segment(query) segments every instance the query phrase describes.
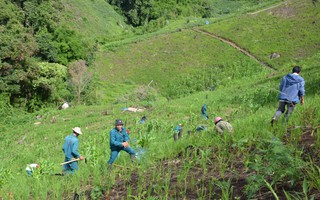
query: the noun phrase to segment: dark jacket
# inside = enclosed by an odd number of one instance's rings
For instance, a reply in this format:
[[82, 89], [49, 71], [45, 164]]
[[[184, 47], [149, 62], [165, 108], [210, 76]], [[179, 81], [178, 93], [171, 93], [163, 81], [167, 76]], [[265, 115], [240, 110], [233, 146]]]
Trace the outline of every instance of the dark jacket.
[[127, 142], [129, 139], [129, 135], [127, 133], [125, 128], [123, 127], [121, 132], [114, 128], [110, 131], [110, 149], [113, 150], [122, 149], [123, 147], [122, 143], [125, 142]]

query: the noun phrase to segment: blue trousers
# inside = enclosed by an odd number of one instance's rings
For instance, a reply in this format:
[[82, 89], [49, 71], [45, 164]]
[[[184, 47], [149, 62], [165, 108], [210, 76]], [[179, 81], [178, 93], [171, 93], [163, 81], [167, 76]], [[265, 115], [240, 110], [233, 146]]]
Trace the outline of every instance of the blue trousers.
[[28, 170], [26, 170], [27, 174], [30, 176], [32, 176], [32, 171]]
[[125, 147], [120, 147], [122, 148], [111, 149], [111, 153], [110, 158], [108, 162], [109, 165], [110, 163], [110, 165], [114, 162], [118, 155], [121, 150], [123, 150], [130, 154], [131, 155], [135, 155], [135, 151], [130, 147], [124, 148]]
[[[76, 161], [74, 162], [68, 163], [63, 165], [63, 171], [67, 173], [65, 174], [74, 174], [75, 171], [78, 170], [78, 162]], [[72, 159], [66, 158], [65, 157], [65, 162], [69, 161]]]

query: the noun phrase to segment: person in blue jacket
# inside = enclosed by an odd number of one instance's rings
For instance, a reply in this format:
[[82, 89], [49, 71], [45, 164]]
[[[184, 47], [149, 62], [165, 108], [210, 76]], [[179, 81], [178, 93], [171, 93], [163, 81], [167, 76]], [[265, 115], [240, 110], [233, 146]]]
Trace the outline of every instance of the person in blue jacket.
[[182, 137], [182, 125], [180, 122], [174, 129], [174, 141], [176, 141]]
[[110, 132], [110, 145], [111, 153], [110, 158], [108, 162], [108, 168], [111, 169], [113, 163], [117, 157], [120, 151], [123, 150], [130, 154], [130, 157], [132, 161], [135, 159], [135, 151], [130, 147], [128, 142], [129, 138], [129, 136], [126, 131], [125, 127], [123, 126], [123, 122], [121, 119], [117, 119], [115, 122], [115, 128], [113, 128]]
[[284, 121], [286, 121], [291, 113], [292, 113], [294, 109], [296, 104], [300, 102], [302, 106], [304, 104], [305, 88], [305, 83], [304, 79], [300, 76], [301, 70], [302, 69], [298, 66], [294, 66], [292, 70], [292, 74], [288, 74], [282, 78], [282, 80], [280, 84], [279, 105], [277, 110], [274, 115], [271, 121], [272, 126], [273, 125], [285, 111], [285, 107], [287, 108], [284, 119]]
[[202, 117], [207, 120], [209, 118], [207, 112], [207, 106], [208, 105], [204, 104], [201, 109]]
[[[79, 127], [75, 127], [74, 129], [73, 127], [73, 133], [65, 138], [64, 143], [62, 147], [62, 149], [65, 155], [65, 162], [67, 162], [75, 159], [84, 160], [85, 158], [79, 154], [78, 149], [79, 144], [78, 137], [78, 136], [82, 134], [81, 130]], [[78, 170], [78, 163], [79, 162], [75, 161], [63, 165], [63, 172], [65, 172], [67, 174], [74, 174], [75, 171]]]

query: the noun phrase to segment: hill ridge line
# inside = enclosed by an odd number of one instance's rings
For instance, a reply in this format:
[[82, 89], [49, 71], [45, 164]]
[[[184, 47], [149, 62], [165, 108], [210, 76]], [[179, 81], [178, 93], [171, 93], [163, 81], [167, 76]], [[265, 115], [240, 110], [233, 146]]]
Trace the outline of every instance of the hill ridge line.
[[225, 38], [222, 37], [215, 34], [202, 29], [196, 28], [192, 28], [193, 31], [205, 34], [209, 36], [219, 40], [225, 43], [238, 50], [252, 59], [256, 61], [261, 64], [261, 65], [273, 70], [278, 70], [270, 64], [262, 61], [259, 59], [254, 55], [247, 50], [246, 50], [239, 45], [229, 39]]

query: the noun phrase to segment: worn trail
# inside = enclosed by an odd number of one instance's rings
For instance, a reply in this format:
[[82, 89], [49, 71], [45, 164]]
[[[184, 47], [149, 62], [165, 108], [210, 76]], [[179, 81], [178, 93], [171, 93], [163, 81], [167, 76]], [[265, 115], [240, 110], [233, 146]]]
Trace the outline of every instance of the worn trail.
[[212, 33], [205, 30], [204, 30], [197, 28], [193, 28], [192, 30], [197, 32], [202, 33], [219, 40], [229, 45], [238, 50], [252, 59], [256, 61], [261, 64], [261, 65], [273, 70], [278, 70], [272, 66], [268, 63], [262, 61], [255, 56], [251, 53], [238, 45], [234, 42], [230, 40], [217, 35]]

